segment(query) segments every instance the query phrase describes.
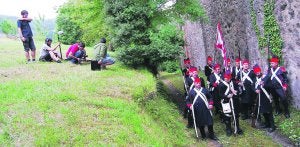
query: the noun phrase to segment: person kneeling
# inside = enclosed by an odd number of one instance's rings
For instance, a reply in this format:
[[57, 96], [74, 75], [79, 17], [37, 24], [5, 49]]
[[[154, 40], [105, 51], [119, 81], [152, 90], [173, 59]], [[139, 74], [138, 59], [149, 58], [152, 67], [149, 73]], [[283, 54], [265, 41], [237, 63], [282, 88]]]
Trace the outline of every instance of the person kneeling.
[[105, 69], [107, 65], [111, 65], [115, 63], [114, 59], [110, 57], [107, 53], [107, 47], [105, 43], [106, 43], [106, 39], [105, 38], [101, 38], [99, 43], [98, 44], [94, 46], [94, 55], [95, 55], [94, 59], [91, 63], [91, 69], [94, 70], [98, 70]]
[[46, 61], [51, 62], [53, 60], [57, 62], [57, 63], [61, 63], [61, 59], [60, 61], [61, 54], [55, 49], [60, 45], [60, 43], [53, 48], [51, 48], [52, 39], [50, 38], [46, 38], [45, 40], [45, 44], [42, 46], [40, 56], [39, 61]]

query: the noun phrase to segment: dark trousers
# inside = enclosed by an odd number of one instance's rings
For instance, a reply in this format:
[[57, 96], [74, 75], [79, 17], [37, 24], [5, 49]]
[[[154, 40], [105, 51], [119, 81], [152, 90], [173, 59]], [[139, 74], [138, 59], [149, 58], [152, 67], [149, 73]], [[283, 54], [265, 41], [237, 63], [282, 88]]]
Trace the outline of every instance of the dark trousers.
[[[214, 133], [213, 129], [213, 125], [208, 125], [208, 129], [209, 137], [211, 138], [215, 136]], [[206, 138], [206, 137], [205, 128], [204, 130], [205, 126], [200, 126], [199, 128], [201, 135], [202, 138]]]
[[273, 97], [275, 106], [275, 110], [277, 113], [281, 113], [282, 110], [280, 106], [280, 101], [284, 109], [285, 114], [289, 114], [288, 103], [288, 101], [285, 93], [283, 89], [284, 88], [280, 88], [278, 89], [271, 89], [271, 91], [270, 91]]
[[249, 116], [249, 110], [251, 109], [249, 103], [241, 103], [241, 107], [242, 105], [241, 109], [242, 117], [244, 118], [248, 118]]
[[263, 115], [265, 119], [265, 125], [266, 127], [275, 128], [274, 121], [273, 113], [271, 112], [269, 113], [263, 113]]

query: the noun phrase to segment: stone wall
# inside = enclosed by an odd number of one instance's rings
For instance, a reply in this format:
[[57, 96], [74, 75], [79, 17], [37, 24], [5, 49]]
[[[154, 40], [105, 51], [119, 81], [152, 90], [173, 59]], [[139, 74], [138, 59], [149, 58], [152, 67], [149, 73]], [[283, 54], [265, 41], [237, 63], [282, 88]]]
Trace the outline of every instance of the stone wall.
[[[187, 21], [183, 27], [185, 32], [186, 48], [194, 66], [203, 68], [206, 63], [206, 56], [211, 55], [217, 63], [223, 63], [220, 51], [215, 49], [216, 35], [216, 31], [217, 23], [220, 22], [221, 24], [225, 46], [227, 50], [227, 57], [234, 59], [238, 56], [238, 52], [240, 51], [242, 59], [248, 58], [252, 65], [259, 64], [265, 72], [267, 68], [267, 59], [266, 55], [261, 55], [258, 45], [258, 41], [251, 19], [250, 12], [250, 0], [199, 0], [205, 9], [209, 19], [209, 22], [193, 22]], [[293, 96], [294, 106], [299, 107], [300, 103], [300, 99], [298, 95], [300, 95], [300, 82], [296, 73], [299, 73], [300, 64], [299, 60], [300, 51], [298, 50], [300, 45], [300, 33], [299, 35], [300, 27], [300, 7], [299, 0], [278, 0], [276, 3], [276, 11], [274, 12], [277, 18], [282, 31], [281, 33], [284, 41], [284, 45], [283, 52], [285, 64], [289, 73], [290, 86], [291, 95]], [[253, 0], [253, 8], [257, 17], [256, 23], [258, 24], [261, 34], [263, 34], [263, 8], [264, 0]]]
[[300, 13], [300, 0], [277, 0], [276, 3], [275, 14], [281, 30], [281, 35], [283, 39], [284, 43], [283, 50], [283, 58], [285, 66], [286, 66], [289, 73], [288, 75], [291, 94], [293, 98], [293, 103], [299, 110], [300, 108], [300, 79], [299, 81], [300, 75], [300, 49]]

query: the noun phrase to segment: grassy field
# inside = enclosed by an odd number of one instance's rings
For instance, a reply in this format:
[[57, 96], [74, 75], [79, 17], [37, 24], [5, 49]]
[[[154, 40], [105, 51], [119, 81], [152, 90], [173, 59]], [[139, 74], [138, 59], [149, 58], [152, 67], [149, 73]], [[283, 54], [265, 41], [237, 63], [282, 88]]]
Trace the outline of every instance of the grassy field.
[[[155, 96], [143, 103], [145, 96], [150, 95], [156, 91], [156, 79], [145, 69], [134, 70], [117, 63], [104, 71], [90, 71], [90, 64], [82, 65], [72, 65], [65, 61], [61, 64], [55, 63], [47, 63], [39, 62], [26, 64], [23, 48], [20, 41], [0, 38], [0, 106], [0, 142], [1, 146], [81, 146], [109, 145], [142, 146], [154, 146], [177, 145], [182, 146], [195, 144], [195, 140], [189, 137], [186, 131], [184, 122], [180, 121], [181, 117], [175, 107], [163, 99]], [[39, 49], [43, 42], [35, 42], [38, 49], [37, 56], [37, 60], [39, 55]], [[86, 47], [88, 55], [92, 55], [92, 48]], [[62, 46], [63, 54], [69, 46]]]
[[[224, 146], [280, 146], [269, 137], [265, 131], [252, 128], [249, 123], [250, 122], [246, 121], [240, 120], [241, 126], [244, 132], [244, 135], [240, 136], [232, 137], [227, 137], [225, 131], [225, 124], [221, 124], [219, 117], [215, 117], [214, 120], [214, 127], [216, 134], [220, 140], [220, 143]], [[294, 144], [299, 144], [300, 142], [300, 129], [299, 127], [300, 113], [299, 109], [298, 111], [293, 108], [291, 108], [291, 118], [287, 119], [282, 115], [276, 116], [275, 119], [275, 124], [278, 128], [278, 131], [282, 134], [286, 135], [290, 140], [294, 142]], [[177, 89], [182, 92], [184, 91], [184, 86], [183, 85], [181, 73], [162, 73], [161, 75], [162, 79], [166, 79], [170, 81], [173, 86]], [[206, 76], [202, 73], [200, 73], [199, 76], [204, 78]], [[194, 132], [193, 128], [190, 132], [190, 133], [194, 133]]]

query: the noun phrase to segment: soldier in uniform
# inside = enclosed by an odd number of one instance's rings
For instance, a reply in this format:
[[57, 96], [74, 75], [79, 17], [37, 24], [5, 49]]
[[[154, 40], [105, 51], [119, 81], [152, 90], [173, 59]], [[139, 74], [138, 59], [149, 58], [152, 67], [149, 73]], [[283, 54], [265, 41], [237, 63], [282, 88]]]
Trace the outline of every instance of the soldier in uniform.
[[271, 82], [262, 74], [261, 69], [258, 65], [256, 66], [254, 66], [253, 70], [256, 76], [255, 81], [255, 91], [258, 95], [257, 104], [257, 116], [261, 114], [263, 115], [265, 120], [265, 126], [264, 124], [263, 128], [269, 128], [268, 132], [272, 132], [275, 130], [274, 119], [272, 111], [272, 100], [268, 91], [267, 92], [269, 86], [271, 86]]
[[[189, 68], [191, 67], [190, 63], [190, 60], [191, 59], [187, 58], [183, 60], [184, 64], [184, 68], [182, 70], [181, 68], [183, 80], [185, 93], [184, 94], [184, 100], [186, 100], [188, 92], [188, 86], [186, 82], [189, 77]], [[187, 118], [188, 112], [188, 108], [185, 107], [184, 111], [183, 112], [183, 117], [186, 118]]]
[[207, 80], [209, 83], [210, 79], [209, 78], [210, 76], [213, 72], [213, 70], [212, 57], [208, 56], [207, 59], [207, 65], [205, 67], [205, 72], [204, 70], [205, 74], [206, 78], [207, 76]]
[[288, 107], [288, 102], [286, 94], [287, 86], [287, 72], [285, 68], [283, 67], [278, 66], [279, 59], [277, 57], [273, 57], [272, 59], [271, 57], [270, 64], [271, 68], [268, 71], [268, 77], [271, 81], [271, 86], [272, 84], [271, 91], [270, 91], [274, 99], [276, 112], [277, 114], [281, 113], [281, 111], [279, 101], [280, 101], [283, 106], [284, 110], [284, 114], [287, 119], [288, 117], [289, 119], [290, 115]]
[[237, 76], [241, 68], [241, 62], [240, 58], [236, 58], [235, 61], [235, 66], [233, 68], [232, 73], [232, 77], [233, 79], [237, 79]]
[[214, 105], [216, 109], [215, 110], [216, 112], [214, 113], [219, 114], [220, 114], [221, 121], [223, 119], [221, 110], [220, 95], [219, 85], [221, 78], [222, 74], [221, 76], [220, 66], [219, 64], [215, 64], [214, 67], [214, 71], [210, 76], [209, 78], [210, 80], [211, 93], [212, 93], [214, 100], [214, 104], [216, 105]]
[[[195, 79], [200, 77], [198, 77], [198, 70], [197, 68], [192, 66], [192, 67], [189, 68], [189, 75], [191, 75], [187, 78], [186, 79], [187, 87], [188, 91], [188, 95], [191, 90], [192, 89], [193, 89], [195, 85], [194, 84]], [[193, 126], [193, 120], [191, 112], [188, 105], [188, 97], [186, 97], [186, 104], [187, 104], [185, 109], [184, 112], [187, 116], [188, 120], [188, 123], [186, 127], [188, 128], [192, 128]], [[202, 82], [201, 83], [201, 87], [205, 87], [205, 86], [204, 82]], [[200, 78], [203, 81], [204, 81], [203, 78]]]
[[[194, 82], [195, 86], [189, 93], [188, 100], [189, 107], [192, 111], [195, 124], [195, 129], [197, 126], [200, 130], [201, 135], [204, 140], [206, 137], [205, 131], [203, 127], [208, 126], [209, 138], [213, 140], [217, 140], [219, 139], [215, 136], [213, 128], [213, 120], [211, 110], [213, 107], [213, 101], [212, 96], [209, 92], [205, 87], [201, 87], [201, 82], [200, 78], [195, 78]], [[196, 128], [196, 132], [197, 134], [197, 130]]]
[[[233, 121], [234, 127], [234, 133], [237, 134], [243, 134], [243, 132], [240, 128], [239, 121], [239, 107], [240, 103], [238, 95], [238, 91], [236, 90], [232, 81], [231, 80], [231, 74], [232, 73], [228, 72], [224, 74], [224, 81], [221, 82], [220, 85], [221, 102], [223, 107], [223, 113], [224, 119], [223, 117], [226, 127], [226, 134], [227, 136], [231, 136], [232, 134], [231, 121]], [[224, 107], [227, 106], [226, 108]]]
[[184, 78], [187, 78], [189, 75], [188, 71], [191, 66], [190, 61], [190, 60], [191, 59], [188, 58], [184, 59], [183, 63], [184, 61], [184, 68], [180, 71], [182, 71], [182, 76], [183, 74]]
[[227, 65], [228, 66], [223, 69], [223, 73], [232, 73], [233, 71], [233, 67], [231, 66], [231, 62], [230, 58], [226, 58], [228, 59], [226, 61]]
[[240, 85], [242, 90], [241, 97], [242, 119], [244, 120], [249, 118], [249, 110], [251, 110], [255, 96], [254, 82], [255, 76], [254, 72], [253, 71], [249, 69], [249, 62], [246, 58], [244, 61], [243, 59], [243, 69], [239, 72], [238, 76], [239, 84]]

